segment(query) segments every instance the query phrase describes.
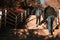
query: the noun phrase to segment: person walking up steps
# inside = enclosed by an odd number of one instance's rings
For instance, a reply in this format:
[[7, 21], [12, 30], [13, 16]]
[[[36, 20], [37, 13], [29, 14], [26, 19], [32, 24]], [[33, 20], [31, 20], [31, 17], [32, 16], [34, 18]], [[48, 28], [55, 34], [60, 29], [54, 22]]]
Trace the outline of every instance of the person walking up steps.
[[42, 12], [42, 10], [40, 6], [37, 6], [36, 9], [36, 14], [35, 12], [36, 16], [36, 24], [39, 24], [40, 26], [40, 19]]
[[47, 19], [48, 23], [48, 25], [49, 35], [53, 35], [53, 22], [55, 17], [57, 17], [57, 15], [53, 7], [50, 6], [46, 6], [48, 7], [44, 10], [46, 10], [45, 13], [47, 17], [48, 21]]

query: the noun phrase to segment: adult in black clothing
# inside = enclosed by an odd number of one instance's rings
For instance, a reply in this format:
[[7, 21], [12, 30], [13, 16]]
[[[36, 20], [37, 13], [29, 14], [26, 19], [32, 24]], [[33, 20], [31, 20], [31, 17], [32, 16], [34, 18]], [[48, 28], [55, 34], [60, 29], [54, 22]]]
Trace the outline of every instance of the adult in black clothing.
[[53, 34], [53, 22], [55, 17], [57, 17], [57, 15], [53, 7], [49, 6], [47, 7], [46, 7], [44, 11], [46, 11], [44, 13], [45, 17], [44, 15], [44, 20], [48, 19], [47, 22], [48, 22], [48, 26], [49, 34]]

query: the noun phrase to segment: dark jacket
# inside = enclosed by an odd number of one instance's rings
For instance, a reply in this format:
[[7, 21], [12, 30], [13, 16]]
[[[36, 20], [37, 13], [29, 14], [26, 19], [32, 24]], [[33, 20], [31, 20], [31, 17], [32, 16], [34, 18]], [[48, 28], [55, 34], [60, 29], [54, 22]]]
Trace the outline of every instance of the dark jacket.
[[44, 15], [47, 19], [48, 16], [55, 15], [53, 16], [57, 17], [57, 14], [53, 7], [48, 6], [48, 8], [47, 6], [44, 11]]

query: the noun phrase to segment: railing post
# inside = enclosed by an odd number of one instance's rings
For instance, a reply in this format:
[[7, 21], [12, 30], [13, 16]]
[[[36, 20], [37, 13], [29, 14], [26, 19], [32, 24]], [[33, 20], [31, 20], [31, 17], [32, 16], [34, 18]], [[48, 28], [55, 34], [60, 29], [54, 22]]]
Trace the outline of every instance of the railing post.
[[15, 24], [15, 30], [17, 27], [17, 17], [16, 15]]
[[5, 8], [5, 28], [6, 26], [6, 20], [7, 14], [7, 10]]
[[16, 35], [17, 33], [17, 17], [16, 15], [15, 22], [15, 29], [14, 30]]
[[25, 10], [25, 12], [25, 20], [27, 15], [26, 12]]
[[23, 22], [23, 13], [21, 13], [21, 22]]
[[2, 11], [0, 11], [0, 29], [1, 27], [1, 23]]

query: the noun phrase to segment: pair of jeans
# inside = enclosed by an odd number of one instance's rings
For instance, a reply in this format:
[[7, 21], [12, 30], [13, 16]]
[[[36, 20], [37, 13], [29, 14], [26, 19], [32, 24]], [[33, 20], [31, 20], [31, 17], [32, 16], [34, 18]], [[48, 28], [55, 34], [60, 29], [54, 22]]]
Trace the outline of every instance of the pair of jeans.
[[49, 17], [48, 15], [48, 27], [49, 33], [52, 33], [53, 31], [53, 27], [54, 15], [50, 15]]
[[40, 16], [36, 16], [36, 24], [40, 24]]

